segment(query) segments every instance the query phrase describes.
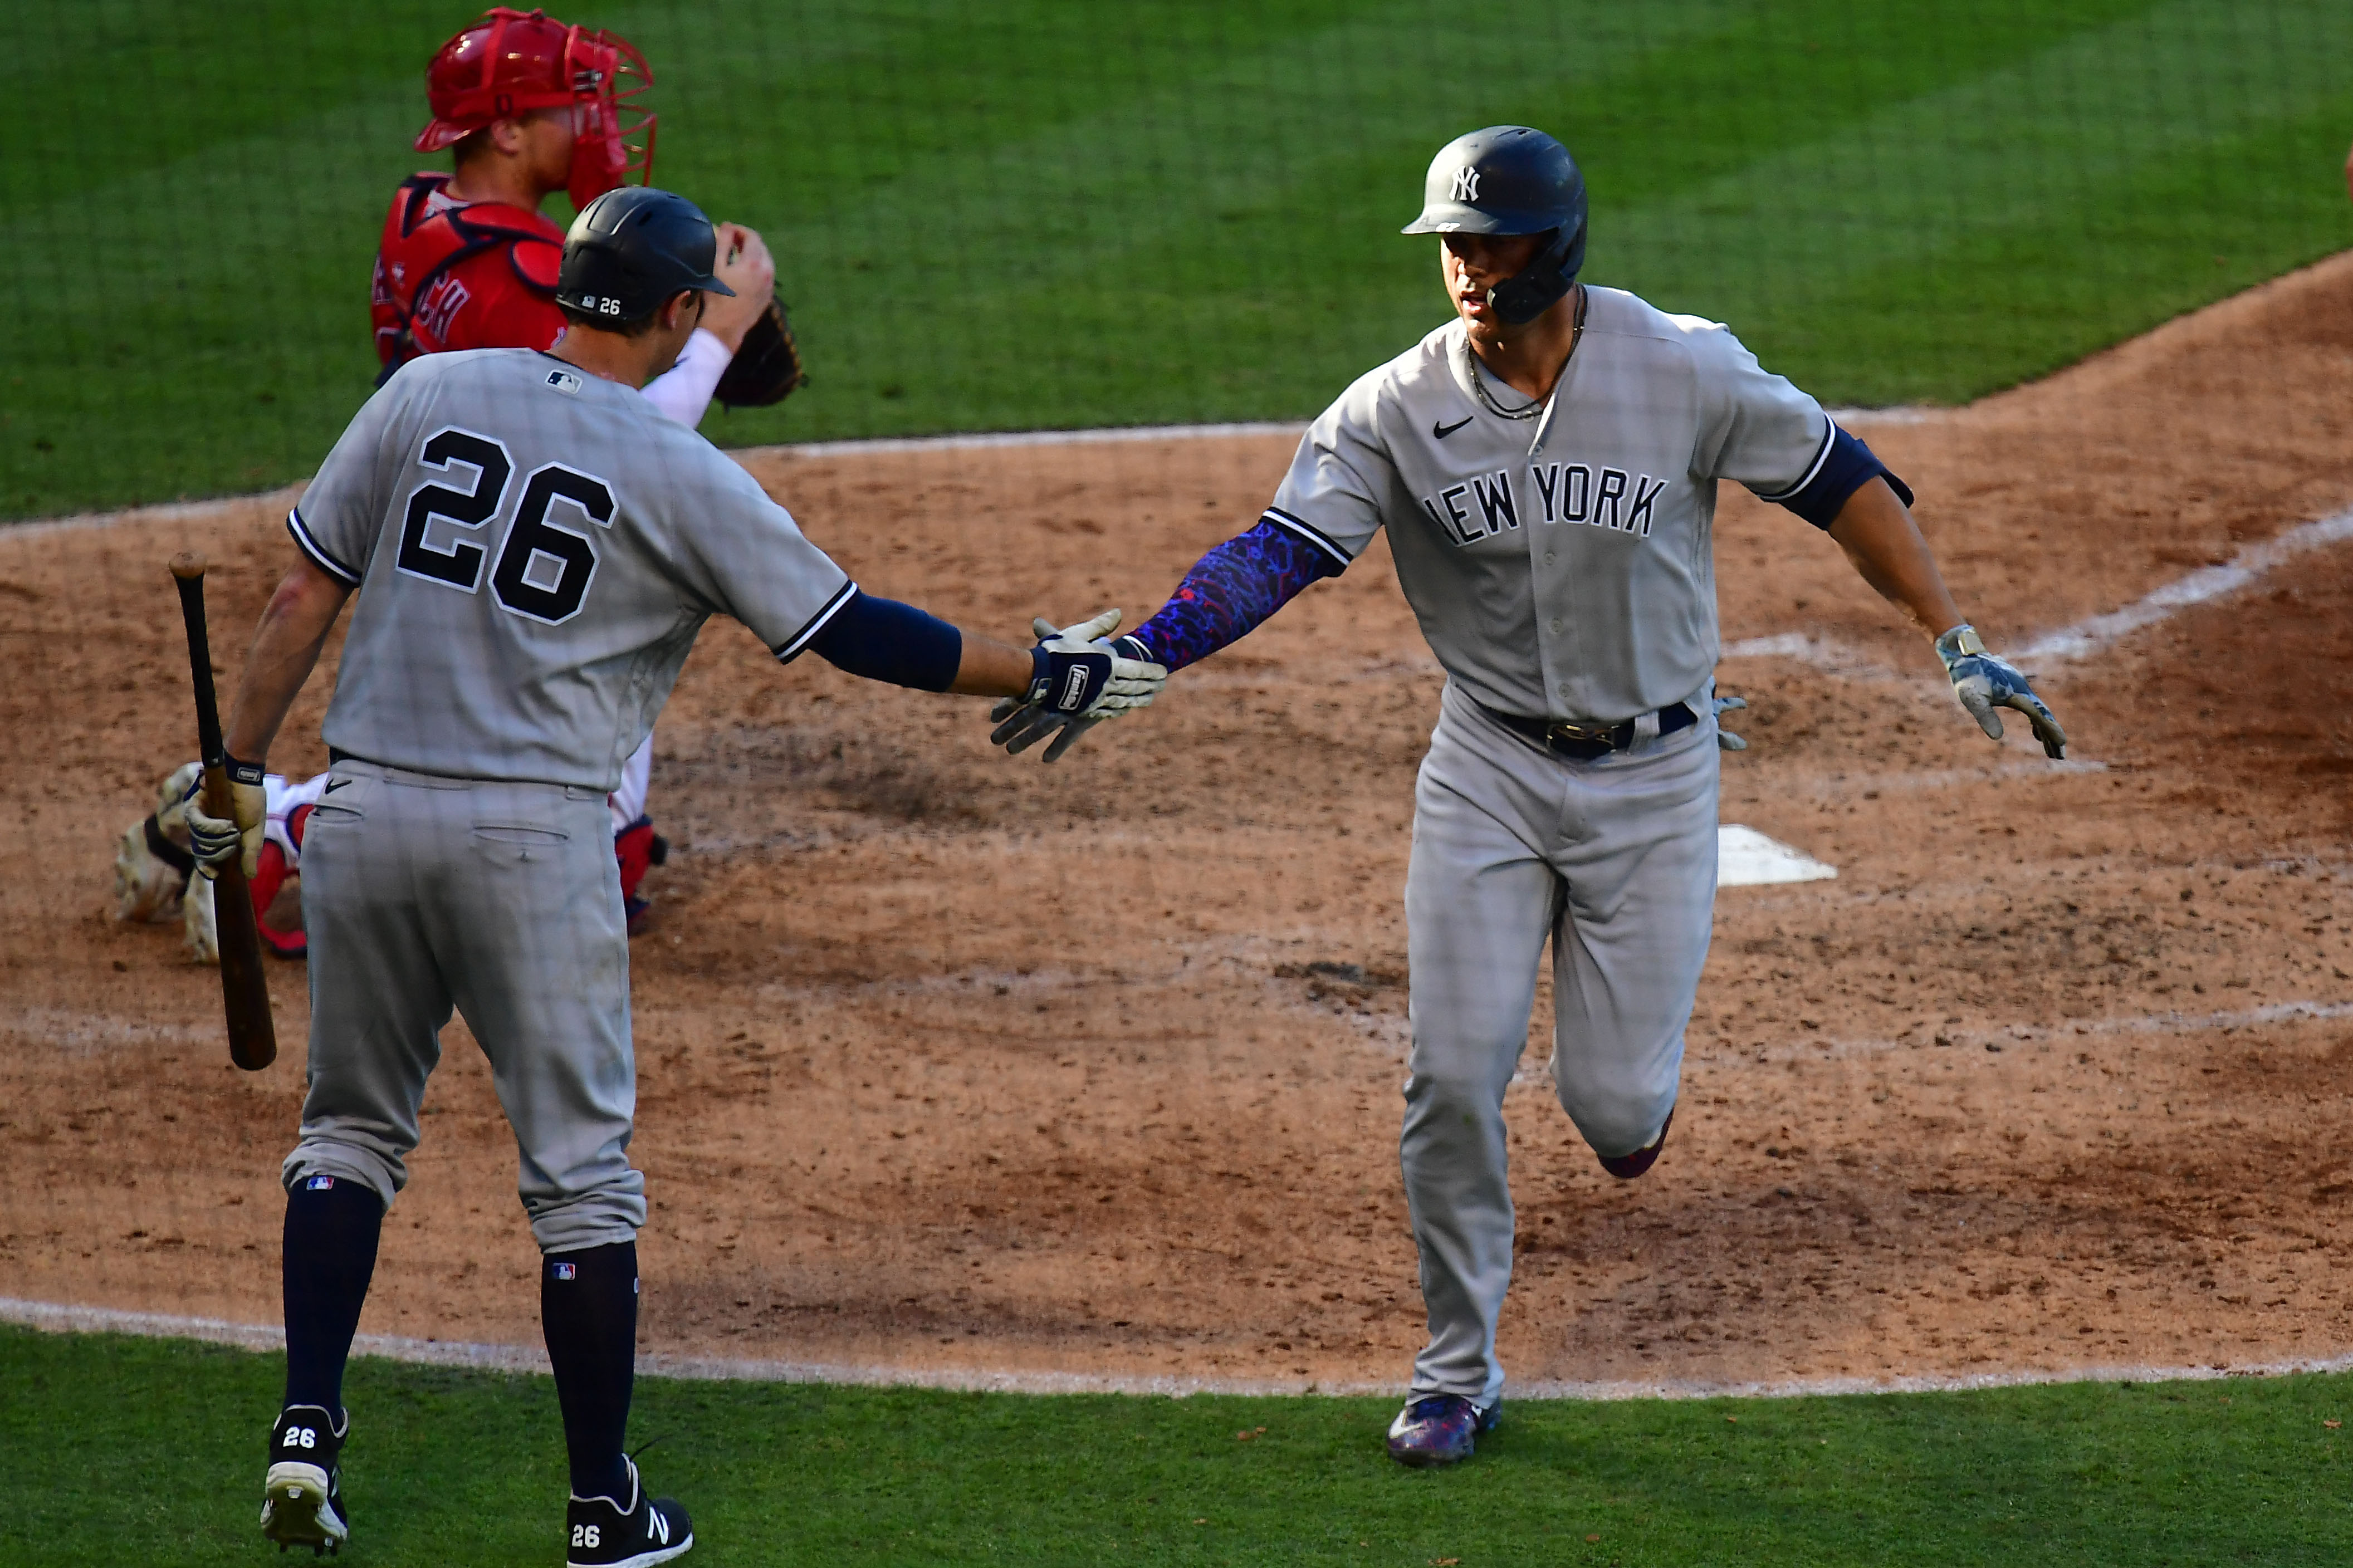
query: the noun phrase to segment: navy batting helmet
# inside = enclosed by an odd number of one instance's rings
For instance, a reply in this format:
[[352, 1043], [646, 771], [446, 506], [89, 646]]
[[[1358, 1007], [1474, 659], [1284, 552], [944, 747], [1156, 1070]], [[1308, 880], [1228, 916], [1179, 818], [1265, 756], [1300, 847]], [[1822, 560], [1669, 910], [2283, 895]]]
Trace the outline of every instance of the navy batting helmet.
[[1402, 232], [1408, 234], [1466, 232], [1493, 235], [1549, 235], [1550, 241], [1525, 268], [1489, 291], [1489, 302], [1503, 320], [1516, 326], [1534, 320], [1567, 294], [1581, 266], [1585, 248], [1588, 202], [1583, 176], [1567, 149], [1552, 136], [1525, 126], [1495, 126], [1467, 133], [1446, 145], [1432, 161], [1426, 177], [1424, 209]]
[[617, 324], [645, 318], [679, 291], [691, 289], [731, 295], [735, 292], [713, 275], [717, 247], [714, 227], [700, 208], [676, 194], [644, 186], [621, 186], [594, 198], [575, 217], [565, 240], [555, 299], [565, 309]]

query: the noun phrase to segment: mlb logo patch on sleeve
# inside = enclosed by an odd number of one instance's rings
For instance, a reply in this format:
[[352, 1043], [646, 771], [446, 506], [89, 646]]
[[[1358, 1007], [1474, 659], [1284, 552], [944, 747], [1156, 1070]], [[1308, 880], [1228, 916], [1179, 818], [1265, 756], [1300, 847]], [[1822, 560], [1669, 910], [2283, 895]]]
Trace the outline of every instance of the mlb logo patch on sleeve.
[[559, 1281], [571, 1281], [576, 1277], [576, 1266], [571, 1262], [556, 1261], [550, 1266], [554, 1279]]

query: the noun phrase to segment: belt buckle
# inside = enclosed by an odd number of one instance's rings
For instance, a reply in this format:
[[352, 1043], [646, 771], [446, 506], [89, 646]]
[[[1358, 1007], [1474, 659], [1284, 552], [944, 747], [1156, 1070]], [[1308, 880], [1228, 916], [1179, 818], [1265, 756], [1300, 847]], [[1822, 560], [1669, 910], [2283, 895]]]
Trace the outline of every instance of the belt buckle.
[[1556, 721], [1548, 723], [1545, 732], [1547, 742], [1556, 744], [1563, 742], [1615, 749], [1618, 725], [1596, 725]]

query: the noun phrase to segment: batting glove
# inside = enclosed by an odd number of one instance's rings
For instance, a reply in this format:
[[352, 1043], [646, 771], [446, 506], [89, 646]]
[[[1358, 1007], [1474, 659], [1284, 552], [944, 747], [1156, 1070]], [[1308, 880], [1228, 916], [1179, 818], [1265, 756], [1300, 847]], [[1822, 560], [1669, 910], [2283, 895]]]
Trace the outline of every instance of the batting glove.
[[1717, 742], [1721, 750], [1730, 752], [1745, 751], [1749, 743], [1744, 738], [1721, 728], [1721, 721], [1725, 713], [1746, 709], [1748, 705], [1745, 699], [1736, 696], [1728, 697], [1717, 696], [1713, 699], [1715, 713], [1719, 722]]
[[217, 877], [219, 868], [242, 849], [243, 871], [249, 879], [256, 872], [264, 834], [266, 802], [263, 767], [225, 757], [222, 762], [230, 781], [233, 821], [207, 816], [202, 805], [203, 777], [200, 773], [189, 785], [183, 807], [198, 874], [208, 879]]
[[1107, 640], [1121, 622], [1121, 611], [1113, 608], [1075, 626], [1060, 628], [1042, 616], [1035, 619], [1037, 672], [1025, 697], [1002, 699], [991, 709], [992, 742], [1016, 755], [1051, 734], [1054, 738], [1042, 756], [1048, 763], [1058, 760], [1097, 723], [1150, 704], [1166, 681], [1167, 673], [1134, 637]]
[[1934, 645], [1951, 679], [1957, 700], [1990, 739], [1999, 741], [2004, 733], [1999, 709], [2008, 707], [2025, 712], [2048, 757], [2063, 759], [2066, 735], [2049, 708], [2031, 689], [2023, 674], [2010, 663], [1987, 652], [1975, 628], [1965, 623], [1944, 633]]

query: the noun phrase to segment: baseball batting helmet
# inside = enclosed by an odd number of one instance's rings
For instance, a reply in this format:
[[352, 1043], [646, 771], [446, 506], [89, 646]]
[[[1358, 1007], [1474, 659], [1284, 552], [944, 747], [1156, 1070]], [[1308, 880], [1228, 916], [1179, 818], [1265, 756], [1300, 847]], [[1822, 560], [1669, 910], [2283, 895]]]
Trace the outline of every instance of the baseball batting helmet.
[[434, 118], [415, 140], [417, 152], [438, 152], [495, 121], [540, 109], [574, 106], [575, 140], [567, 191], [576, 207], [636, 175], [641, 184], [649, 180], [657, 118], [638, 100], [651, 84], [651, 72], [638, 50], [611, 32], [568, 26], [535, 9], [528, 13], [503, 6], [491, 9], [441, 47], [427, 67], [428, 98]]
[[1465, 232], [1493, 235], [1549, 235], [1550, 240], [1525, 268], [1489, 291], [1489, 302], [1502, 319], [1516, 326], [1534, 320], [1567, 294], [1583, 263], [1588, 204], [1583, 176], [1567, 149], [1552, 136], [1527, 127], [1496, 125], [1462, 135], [1442, 148], [1429, 166], [1422, 213], [1400, 232], [1413, 234]]
[[712, 223], [695, 205], [672, 193], [649, 187], [625, 187], [607, 192], [588, 203], [572, 221], [563, 249], [555, 299], [560, 306], [617, 325], [649, 316], [665, 300], [690, 289], [730, 296], [735, 292], [713, 274], [717, 238]]

